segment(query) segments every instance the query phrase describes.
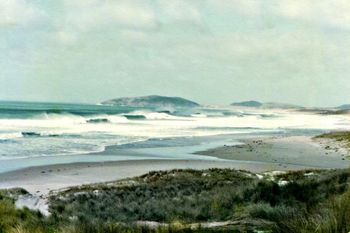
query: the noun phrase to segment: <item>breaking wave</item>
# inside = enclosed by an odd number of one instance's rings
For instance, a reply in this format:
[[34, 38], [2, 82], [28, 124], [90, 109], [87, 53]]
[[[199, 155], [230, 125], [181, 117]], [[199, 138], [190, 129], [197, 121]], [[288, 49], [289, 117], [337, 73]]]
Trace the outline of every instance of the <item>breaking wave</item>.
[[204, 136], [211, 136], [225, 134], [241, 134], [278, 131], [282, 129], [286, 131], [301, 130], [317, 130], [350, 129], [349, 119], [341, 115], [327, 116], [310, 113], [272, 110], [256, 110], [246, 111], [228, 108], [222, 108], [210, 107], [169, 111], [123, 107], [117, 107], [90, 105], [79, 105], [24, 103], [12, 103], [5, 105], [0, 105], [0, 159], [58, 155], [66, 155], [97, 152], [103, 150], [110, 145], [131, 145], [138, 142], [147, 141], [159, 145], [158, 141], [151, 141], [159, 139]]

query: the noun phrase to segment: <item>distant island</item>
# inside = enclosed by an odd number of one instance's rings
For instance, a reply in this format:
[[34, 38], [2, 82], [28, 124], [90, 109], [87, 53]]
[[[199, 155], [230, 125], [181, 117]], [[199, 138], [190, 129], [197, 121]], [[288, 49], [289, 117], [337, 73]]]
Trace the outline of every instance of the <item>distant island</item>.
[[197, 103], [180, 97], [171, 97], [155, 95], [151, 95], [149, 96], [133, 97], [129, 97], [119, 98], [108, 100], [101, 103], [103, 105], [121, 106], [142, 107], [154, 107], [156, 108], [161, 107], [182, 108], [191, 108], [201, 106]]
[[343, 104], [345, 105], [338, 106], [337, 109], [344, 110], [350, 110], [350, 104]]
[[261, 102], [255, 101], [244, 101], [242, 102], [232, 103], [231, 106], [235, 106], [248, 107], [261, 107], [263, 104]]
[[283, 103], [271, 102], [263, 103], [258, 101], [252, 100], [250, 101], [236, 102], [231, 104], [231, 106], [243, 107], [260, 108], [280, 108], [284, 109], [293, 108], [301, 108], [303, 107], [291, 104]]

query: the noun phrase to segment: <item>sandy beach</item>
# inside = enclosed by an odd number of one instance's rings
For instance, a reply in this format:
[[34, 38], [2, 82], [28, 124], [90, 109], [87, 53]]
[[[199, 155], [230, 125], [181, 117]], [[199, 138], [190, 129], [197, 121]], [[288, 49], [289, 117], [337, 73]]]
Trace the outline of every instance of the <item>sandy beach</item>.
[[342, 146], [342, 145], [330, 140], [318, 140], [314, 139], [310, 136], [292, 136], [288, 137], [265, 137], [240, 140], [242, 145], [225, 146], [198, 152], [195, 154], [211, 156], [223, 159], [243, 161], [258, 161], [268, 163], [278, 163], [280, 167], [287, 168], [285, 167], [292, 164], [303, 166], [317, 168], [342, 168], [349, 167], [350, 161], [347, 159], [348, 153]]
[[[19, 207], [26, 207], [39, 210], [44, 214], [49, 214], [47, 201], [51, 192], [55, 192], [67, 188], [81, 185], [113, 181], [141, 175], [151, 171], [159, 170], [186, 169], [228, 168], [260, 173], [274, 171], [285, 171], [307, 169], [322, 169], [345, 168], [350, 166], [350, 160], [346, 159], [347, 151], [331, 141], [325, 140], [315, 140], [310, 136], [264, 136], [241, 137], [240, 143], [228, 144], [221, 144], [217, 142], [211, 145], [206, 144], [198, 146], [157, 148], [126, 149], [108, 148], [105, 152], [93, 155], [94, 157], [106, 154], [133, 154], [153, 159], [146, 159], [91, 162], [75, 162], [37, 166], [30, 166], [26, 168], [0, 173], [0, 189], [5, 189], [18, 187], [23, 188], [30, 193], [19, 198], [15, 204]], [[165, 154], [174, 153], [180, 155], [191, 153], [191, 159], [168, 159], [160, 157], [163, 150]], [[195, 147], [200, 152], [194, 152]]]
[[[259, 137], [252, 139], [242, 139], [242, 145], [224, 146], [199, 152], [197, 154], [212, 156], [213, 160], [208, 159], [204, 160], [199, 156], [199, 160], [193, 159], [186, 160], [162, 159], [154, 159], [119, 161], [92, 162], [61, 164], [31, 167], [8, 172], [0, 174], [0, 188], [22, 187], [31, 193], [37, 195], [46, 195], [51, 191], [68, 187], [91, 183], [104, 182], [141, 175], [150, 171], [155, 170], [183, 169], [187, 168], [196, 169], [219, 168], [229, 168], [245, 170], [258, 173], [269, 171], [294, 170], [309, 168], [316, 169], [345, 168], [350, 166], [350, 161], [345, 158], [345, 151], [330, 149], [328, 147], [305, 136], [295, 136], [291, 137]], [[152, 151], [148, 149], [148, 154]]]
[[219, 168], [229, 168], [252, 171], [256, 173], [273, 170], [290, 170], [307, 168], [306, 166], [298, 165], [286, 165], [281, 167], [276, 163], [272, 163], [244, 161], [215, 161], [193, 160], [138, 160], [136, 161], [121, 161], [109, 162], [87, 163], [62, 164], [46, 166], [33, 167], [0, 174], [0, 189], [4, 188], [21, 187], [33, 194], [46, 195], [51, 191], [68, 187], [92, 183], [105, 182], [115, 180], [141, 175], [150, 171], [157, 170], [182, 169], [196, 169]]
[[67, 0], [0, 0], [0, 45], [2, 57], [0, 61], [0, 233], [138, 233], [142, 232], [153, 233], [298, 232], [309, 233], [350, 232], [350, 80], [347, 76], [350, 70], [350, 1], [248, 1], [211, 1]]

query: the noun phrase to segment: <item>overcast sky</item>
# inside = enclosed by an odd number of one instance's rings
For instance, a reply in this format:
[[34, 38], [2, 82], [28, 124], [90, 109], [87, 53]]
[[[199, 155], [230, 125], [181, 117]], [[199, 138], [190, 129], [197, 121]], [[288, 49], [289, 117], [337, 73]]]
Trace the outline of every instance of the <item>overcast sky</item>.
[[185, 97], [206, 104], [224, 104], [236, 101], [255, 99], [263, 101], [275, 101], [312, 106], [331, 106], [350, 102], [350, 1], [345, 0], [148, 0], [8, 0], [0, 0], [0, 99], [5, 100], [84, 102], [97, 102], [114, 97], [156, 94]]

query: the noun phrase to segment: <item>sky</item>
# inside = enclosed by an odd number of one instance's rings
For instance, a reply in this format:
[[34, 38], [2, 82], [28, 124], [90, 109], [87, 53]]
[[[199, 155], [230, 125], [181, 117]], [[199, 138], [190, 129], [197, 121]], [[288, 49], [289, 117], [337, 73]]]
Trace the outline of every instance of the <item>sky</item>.
[[250, 100], [285, 102], [307, 106], [334, 106], [350, 102], [350, 1], [344, 0], [138, 0], [0, 0], [0, 100], [11, 100], [96, 103], [107, 99], [126, 96], [140, 96], [154, 94], [185, 97], [204, 104], [226, 104], [237, 101]]

